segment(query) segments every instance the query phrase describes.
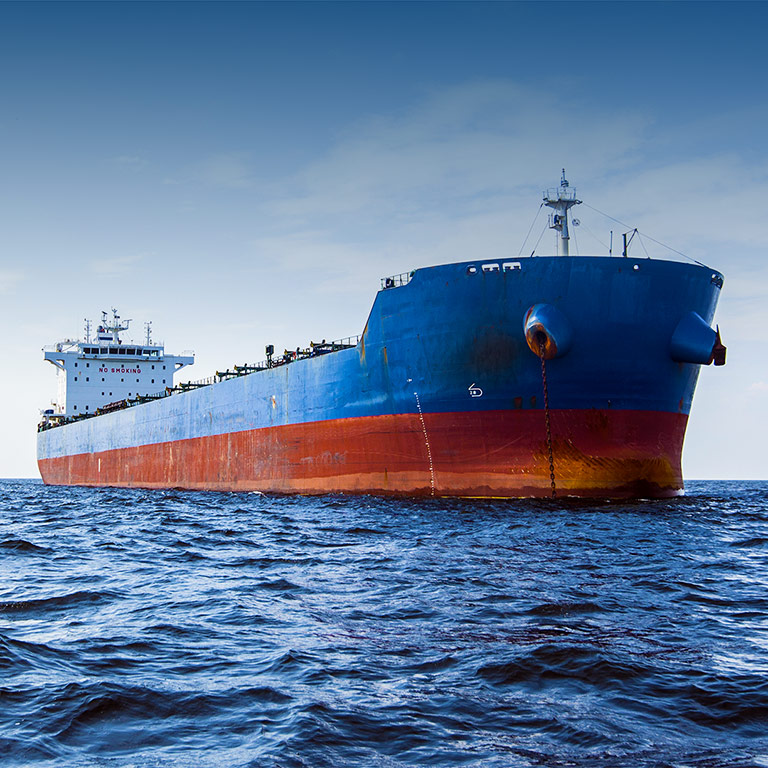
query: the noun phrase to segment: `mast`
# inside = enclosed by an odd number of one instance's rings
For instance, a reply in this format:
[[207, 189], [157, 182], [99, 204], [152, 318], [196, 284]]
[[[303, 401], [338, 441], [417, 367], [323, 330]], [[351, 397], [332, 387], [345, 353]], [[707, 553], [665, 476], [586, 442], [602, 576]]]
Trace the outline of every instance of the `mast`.
[[[127, 319], [121, 323], [120, 320], [121, 320], [120, 316], [117, 312], [116, 308], [111, 309], [113, 316], [111, 325], [109, 324], [105, 324], [106, 331], [113, 333], [115, 342], [120, 342], [119, 333], [128, 329], [131, 319]], [[103, 315], [105, 319], [107, 314], [104, 311]]]
[[544, 204], [553, 209], [554, 213], [550, 214], [549, 221], [549, 227], [559, 232], [558, 245], [558, 255], [569, 256], [569, 239], [568, 212], [570, 208], [582, 202], [576, 198], [575, 189], [571, 188], [565, 176], [565, 171], [563, 168], [560, 187], [549, 189], [543, 193]]
[[114, 307], [112, 310], [113, 317], [111, 323], [108, 319], [108, 313], [102, 310], [102, 319], [97, 328], [97, 340], [100, 342], [113, 342], [119, 344], [123, 343], [119, 337], [119, 333], [129, 329], [131, 318], [121, 322], [117, 311]]

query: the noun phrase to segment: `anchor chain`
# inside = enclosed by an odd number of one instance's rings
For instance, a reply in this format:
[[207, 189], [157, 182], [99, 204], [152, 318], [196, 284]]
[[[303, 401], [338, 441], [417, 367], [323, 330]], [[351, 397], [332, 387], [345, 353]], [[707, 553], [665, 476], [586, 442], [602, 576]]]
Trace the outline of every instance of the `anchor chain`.
[[557, 494], [555, 478], [550, 416], [546, 367], [545, 348], [545, 341], [541, 340], [539, 345], [542, 373], [542, 377], [544, 400], [546, 435], [549, 463], [552, 498], [555, 498]]

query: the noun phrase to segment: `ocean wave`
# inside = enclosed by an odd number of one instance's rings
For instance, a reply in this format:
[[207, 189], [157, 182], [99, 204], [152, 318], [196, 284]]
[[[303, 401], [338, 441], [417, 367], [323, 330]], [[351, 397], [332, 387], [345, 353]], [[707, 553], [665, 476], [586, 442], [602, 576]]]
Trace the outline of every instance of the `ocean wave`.
[[13, 768], [38, 764], [59, 768], [309, 768], [450, 766], [584, 768], [768, 768], [768, 645], [765, 641], [768, 483], [693, 483], [686, 498], [657, 502], [407, 500], [335, 496], [313, 498], [120, 489], [68, 489], [18, 481], [0, 484], [0, 512], [8, 523], [0, 547], [0, 764]]

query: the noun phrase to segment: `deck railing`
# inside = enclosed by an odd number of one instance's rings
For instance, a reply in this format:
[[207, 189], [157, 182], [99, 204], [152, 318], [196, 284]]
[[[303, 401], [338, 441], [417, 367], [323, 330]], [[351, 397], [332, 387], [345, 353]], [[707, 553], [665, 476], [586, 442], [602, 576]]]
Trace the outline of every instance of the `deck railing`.
[[414, 271], [394, 275], [387, 277], [381, 278], [381, 289], [386, 289], [404, 286], [410, 282], [414, 274]]

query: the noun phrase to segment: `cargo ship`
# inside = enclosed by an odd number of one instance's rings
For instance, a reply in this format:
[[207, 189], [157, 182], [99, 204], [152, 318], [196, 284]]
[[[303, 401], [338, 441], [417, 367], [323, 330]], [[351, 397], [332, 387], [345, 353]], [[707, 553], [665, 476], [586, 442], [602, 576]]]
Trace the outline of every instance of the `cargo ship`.
[[45, 349], [45, 358], [58, 368], [59, 396], [38, 425], [38, 465], [45, 484], [318, 494], [355, 493], [497, 498], [566, 496], [619, 498], [676, 496], [683, 493], [682, 447], [700, 366], [725, 363], [725, 349], [712, 323], [724, 276], [703, 264], [630, 257], [626, 243], [621, 255], [583, 256], [569, 254], [573, 207], [581, 202], [563, 174], [560, 185], [542, 196], [557, 243], [556, 254], [509, 258], [483, 258], [423, 268], [383, 279], [361, 336], [334, 342], [322, 341], [277, 355], [270, 345], [265, 362], [221, 371], [204, 381], [174, 385], [175, 373], [194, 362], [193, 354], [171, 355], [147, 333], [142, 345], [122, 340], [129, 323], [105, 312], [93, 338], [87, 325], [85, 340], [67, 340]]

